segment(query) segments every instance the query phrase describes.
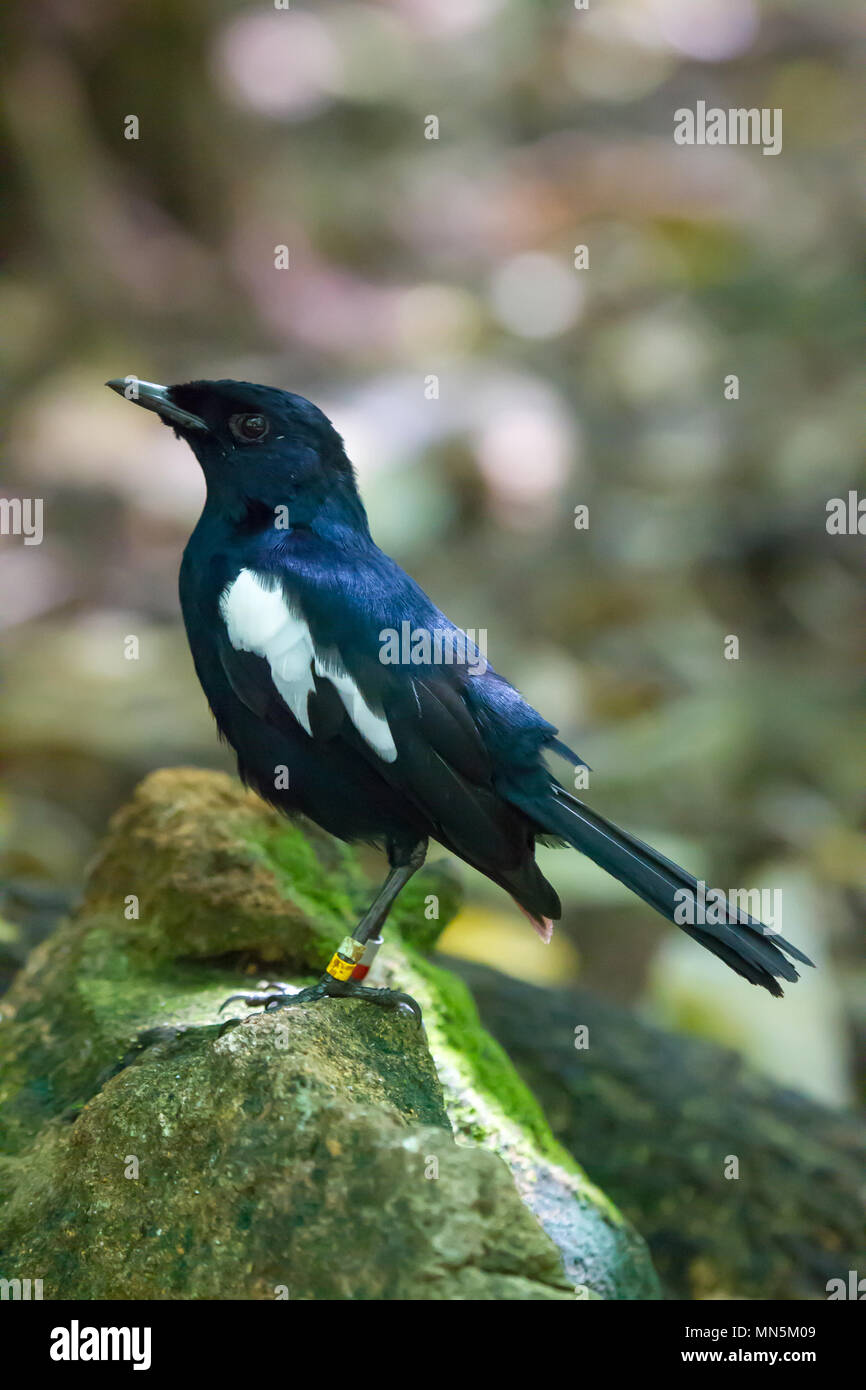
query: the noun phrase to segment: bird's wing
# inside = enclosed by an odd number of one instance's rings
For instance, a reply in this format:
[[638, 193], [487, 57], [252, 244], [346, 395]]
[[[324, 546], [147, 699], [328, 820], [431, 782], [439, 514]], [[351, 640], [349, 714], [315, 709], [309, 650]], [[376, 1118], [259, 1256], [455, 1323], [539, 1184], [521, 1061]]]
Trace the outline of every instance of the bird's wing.
[[[314, 738], [313, 715], [327, 715], [327, 729], [322, 728], [321, 718], [317, 718], [317, 736], [333, 735], [347, 717], [358, 734], [384, 763], [396, 760], [397, 752], [384, 710], [372, 708], [334, 648], [324, 650], [316, 646], [309, 623], [300, 608], [288, 599], [281, 585], [245, 567], [221, 597], [220, 610], [225, 625], [228, 649], [223, 645], [223, 664], [236, 693], [262, 717], [268, 719], [274, 692], [309, 736]], [[273, 690], [256, 677], [250, 664], [242, 667], [231, 660], [227, 650], [260, 656], [268, 665]], [[326, 686], [339, 697], [339, 705], [324, 691]], [[315, 697], [316, 711], [311, 710], [311, 697]]]
[[[245, 568], [221, 596], [220, 611], [226, 628], [220, 651], [225, 672], [237, 696], [262, 719], [278, 727], [291, 717], [315, 741], [340, 740], [360, 754], [424, 813], [435, 837], [527, 900], [531, 908], [553, 915], [559, 908], [554, 894], [539, 905], [543, 882], [532, 864], [532, 831], [527, 819], [502, 797], [496, 788], [498, 752], [492, 706], [473, 689], [489, 678], [469, 662], [389, 664], [380, 660], [383, 613], [373, 609], [356, 583], [320, 585], [315, 594], [276, 575]], [[489, 673], [534, 719], [533, 753], [556, 733], [506, 683]], [[407, 612], [406, 596], [425, 598], [394, 565], [398, 611]], [[423, 622], [457, 632], [431, 605], [416, 616]], [[514, 725], [511, 754], [518, 757], [527, 732]], [[529, 874], [530, 883], [513, 884], [512, 875]]]

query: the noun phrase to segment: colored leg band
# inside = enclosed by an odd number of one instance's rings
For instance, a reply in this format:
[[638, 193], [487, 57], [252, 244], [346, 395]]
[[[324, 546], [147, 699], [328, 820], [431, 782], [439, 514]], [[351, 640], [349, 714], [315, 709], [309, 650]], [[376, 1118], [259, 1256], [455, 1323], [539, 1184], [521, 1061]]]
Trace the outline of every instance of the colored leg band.
[[363, 955], [354, 970], [352, 978], [357, 981], [363, 980], [367, 975], [379, 949], [382, 944], [383, 937], [370, 938], [366, 944]]
[[346, 937], [343, 941], [326, 968], [328, 974], [334, 978], [343, 981], [347, 980], [352, 977], [354, 971], [364, 952], [364, 944], [351, 937]]

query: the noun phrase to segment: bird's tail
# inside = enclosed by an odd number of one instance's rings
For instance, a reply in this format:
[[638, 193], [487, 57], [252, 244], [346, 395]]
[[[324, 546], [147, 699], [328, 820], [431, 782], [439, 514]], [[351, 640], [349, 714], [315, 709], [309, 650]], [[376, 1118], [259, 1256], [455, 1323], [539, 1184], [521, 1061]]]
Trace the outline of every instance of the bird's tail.
[[[800, 976], [788, 957], [810, 966], [810, 959], [782, 937], [772, 932], [727, 898], [701, 911], [703, 900], [698, 883], [690, 874], [638, 839], [613, 824], [556, 784], [540, 809], [537, 799], [510, 795], [546, 832], [560, 837], [587, 856], [746, 979], [780, 997], [783, 992], [777, 978], [793, 982]], [[699, 908], [689, 913], [689, 903]]]

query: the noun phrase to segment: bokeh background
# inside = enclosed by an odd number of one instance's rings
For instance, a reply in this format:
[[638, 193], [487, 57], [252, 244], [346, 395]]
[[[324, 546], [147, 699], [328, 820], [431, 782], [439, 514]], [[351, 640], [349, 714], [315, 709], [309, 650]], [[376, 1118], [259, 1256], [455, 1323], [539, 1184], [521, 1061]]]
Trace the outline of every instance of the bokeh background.
[[[32, 0], [7, 10], [2, 115], [7, 156], [6, 277], [0, 292], [5, 387], [3, 495], [44, 498], [44, 543], [0, 537], [4, 640], [0, 716], [4, 895], [0, 963], [6, 974], [74, 896], [105, 820], [148, 769], [178, 762], [228, 768], [192, 669], [180, 623], [175, 575], [204, 490], [193, 456], [151, 415], [127, 407], [101, 383], [129, 372], [157, 382], [228, 376], [278, 384], [312, 397], [335, 421], [359, 470], [375, 536], [461, 625], [487, 629], [489, 656], [588, 759], [591, 802], [719, 887], [781, 889], [784, 931], [820, 964], [781, 1004], [749, 988], [574, 853], [541, 853], [568, 907], [552, 948], [542, 947], [505, 896], [466, 870], [466, 908], [445, 937], [448, 951], [487, 958], [528, 979], [580, 981], [676, 1028], [723, 1038], [768, 1072], [831, 1102], [856, 1098], [866, 1076], [862, 537], [826, 534], [826, 502], [859, 486], [858, 241], [858, 6], [851, 0], [590, 0], [423, 0], [275, 5], [193, 0]], [[677, 146], [674, 110], [697, 103], [783, 108], [783, 149]], [[728, 374], [740, 377], [740, 400], [723, 398]], [[575, 530], [574, 507], [589, 505], [589, 529]], [[139, 660], [124, 659], [126, 636], [139, 637]], [[739, 660], [724, 659], [726, 636], [739, 637]], [[277, 245], [289, 247], [290, 269], [274, 268]], [[574, 268], [575, 246], [588, 246], [589, 268]]]

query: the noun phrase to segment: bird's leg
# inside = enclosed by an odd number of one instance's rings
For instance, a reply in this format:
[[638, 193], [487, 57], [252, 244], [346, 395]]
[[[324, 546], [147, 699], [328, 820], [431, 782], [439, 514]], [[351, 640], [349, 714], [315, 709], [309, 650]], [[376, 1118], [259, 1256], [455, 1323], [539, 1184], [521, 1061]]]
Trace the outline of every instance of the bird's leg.
[[367, 973], [381, 941], [380, 931], [397, 897], [409, 880], [425, 861], [428, 842], [424, 839], [410, 845], [389, 845], [390, 870], [384, 883], [352, 934], [345, 938], [327, 966], [326, 971], [315, 985], [296, 991], [291, 986], [281, 983], [270, 984], [261, 990], [231, 995], [220, 1009], [239, 999], [250, 1006], [261, 1005], [267, 1011], [328, 997], [358, 997], [387, 1008], [408, 1007], [421, 1022], [421, 1008], [409, 994], [389, 989], [367, 987], [360, 983]]

